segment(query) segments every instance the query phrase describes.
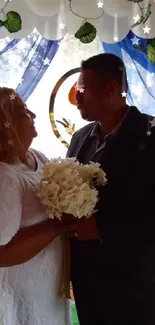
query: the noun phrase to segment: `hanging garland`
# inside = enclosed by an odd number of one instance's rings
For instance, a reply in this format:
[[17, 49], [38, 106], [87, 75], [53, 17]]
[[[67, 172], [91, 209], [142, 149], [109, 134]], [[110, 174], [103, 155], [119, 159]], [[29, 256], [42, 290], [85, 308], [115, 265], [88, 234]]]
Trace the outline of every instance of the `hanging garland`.
[[[145, 8], [143, 0], [126, 0], [137, 4], [140, 10], [140, 16], [137, 15], [139, 19], [131, 26], [131, 29], [137, 27], [138, 25], [142, 25], [143, 26], [143, 30], [145, 30], [145, 25], [152, 13], [151, 8], [152, 8], [152, 4], [150, 3], [149, 2]], [[147, 33], [146, 34], [146, 43], [143, 45], [134, 45], [135, 49], [142, 51], [145, 53], [148, 59], [151, 63], [155, 65], [155, 38], [149, 39], [148, 40]]]
[[82, 25], [75, 34], [75, 37], [81, 41], [82, 43], [87, 44], [92, 42], [96, 37], [97, 31], [94, 25], [88, 22], [88, 20], [95, 20], [99, 19], [103, 16], [104, 12], [104, 10], [103, 8], [101, 14], [97, 17], [86, 17], [79, 14], [74, 11], [72, 7], [72, 0], [69, 0], [69, 8], [72, 13], [76, 16], [83, 19], [83, 21]]
[[141, 6], [140, 3], [144, 1], [142, 0], [127, 0], [127, 1], [135, 3], [137, 3], [138, 6], [140, 10], [141, 14], [139, 18], [131, 27], [131, 29], [141, 24], [142, 24], [144, 28], [145, 24], [150, 16], [152, 12], [151, 11], [152, 4], [150, 3], [149, 2], [146, 8]]
[[[97, 17], [87, 17], [80, 15], [76, 12], [73, 9], [72, 4], [72, 0], [68, 0], [69, 2], [69, 8], [72, 13], [78, 17], [82, 18], [83, 20], [82, 26], [81, 26], [75, 34], [75, 37], [85, 44], [91, 43], [96, 37], [97, 33], [97, 30], [94, 25], [89, 22], [89, 20], [95, 20], [100, 19], [104, 14], [103, 2], [100, 2], [100, 6], [102, 3], [101, 10], [102, 8], [101, 14]], [[0, 20], [0, 27], [5, 27], [8, 31], [10, 33], [15, 33], [21, 30], [22, 28], [22, 21], [21, 17], [18, 12], [12, 11], [8, 11], [7, 13], [7, 8], [9, 4], [10, 0], [7, 0], [4, 5], [3, 8], [0, 9], [0, 13], [4, 15], [4, 20]], [[138, 16], [138, 20], [133, 24], [132, 23], [131, 29], [134, 28], [139, 25], [142, 25], [144, 30], [147, 21], [151, 15], [151, 7], [153, 6], [149, 2], [145, 8], [143, 0], [126, 0], [137, 4], [140, 10], [140, 16]], [[140, 50], [146, 53], [147, 57], [152, 64], [155, 64], [155, 38], [149, 40], [146, 33], [146, 44], [144, 45], [134, 45], [135, 49]]]
[[10, 1], [11, 0], [8, 0], [3, 7], [3, 8], [0, 9], [0, 13], [4, 15], [5, 19], [4, 20], [0, 20], [0, 27], [5, 27], [9, 32], [10, 33], [15, 33], [21, 30], [22, 26], [22, 21], [21, 17], [17, 12], [13, 11], [8, 11], [6, 14], [6, 10], [8, 5]]

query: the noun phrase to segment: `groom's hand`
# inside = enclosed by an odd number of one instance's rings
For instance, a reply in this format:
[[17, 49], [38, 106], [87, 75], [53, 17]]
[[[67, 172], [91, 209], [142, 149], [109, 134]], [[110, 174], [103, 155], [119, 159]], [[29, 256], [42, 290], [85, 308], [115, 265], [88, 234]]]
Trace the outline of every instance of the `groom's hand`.
[[95, 217], [93, 216], [92, 216], [88, 218], [84, 217], [81, 219], [76, 219], [77, 227], [77, 239], [82, 240], [88, 240], [99, 239], [99, 236], [98, 231], [96, 225]]

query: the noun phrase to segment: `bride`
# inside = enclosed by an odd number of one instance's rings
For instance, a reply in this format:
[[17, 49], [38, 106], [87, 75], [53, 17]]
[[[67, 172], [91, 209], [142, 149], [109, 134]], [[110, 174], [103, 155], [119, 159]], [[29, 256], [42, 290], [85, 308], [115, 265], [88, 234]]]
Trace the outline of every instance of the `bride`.
[[69, 304], [67, 300], [58, 298], [58, 292], [60, 288], [62, 279], [62, 249], [61, 236], [66, 232], [74, 231], [75, 226], [70, 224], [66, 226], [62, 225], [54, 227], [52, 221], [48, 219], [44, 209], [37, 196], [35, 187], [40, 182], [41, 176], [41, 167], [46, 163], [47, 159], [40, 153], [29, 148], [33, 139], [37, 134], [34, 124], [35, 115], [29, 111], [23, 101], [14, 90], [6, 88], [0, 88], [0, 325], [69, 325], [70, 321]]

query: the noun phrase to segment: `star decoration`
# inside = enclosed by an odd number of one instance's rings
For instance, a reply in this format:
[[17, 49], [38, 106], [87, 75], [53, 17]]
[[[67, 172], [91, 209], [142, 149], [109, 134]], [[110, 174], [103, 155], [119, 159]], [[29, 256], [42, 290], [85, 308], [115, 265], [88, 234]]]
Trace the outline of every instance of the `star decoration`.
[[10, 140], [7, 141], [9, 146], [12, 146], [13, 148], [14, 141], [10, 139]]
[[44, 66], [48, 65], [49, 67], [50, 63], [50, 60], [47, 58], [46, 58], [43, 63]]
[[151, 128], [155, 127], [155, 118], [154, 118], [150, 121], [151, 127]]
[[60, 23], [59, 25], [60, 29], [64, 29], [63, 30], [65, 29], [65, 24], [64, 23]]
[[139, 150], [142, 151], [145, 149], [146, 146], [142, 141], [139, 146]]
[[21, 84], [22, 86], [23, 82], [23, 78], [21, 78], [21, 81], [20, 79], [19, 84]]
[[140, 84], [136, 84], [138, 85], [131, 85], [131, 89], [134, 95], [137, 96], [142, 96], [142, 94], [144, 90]]
[[127, 93], [124, 91], [125, 92], [121, 93], [122, 97], [126, 97], [125, 98], [127, 97]]
[[146, 136], [151, 136], [151, 132], [152, 133], [149, 129], [146, 134], [148, 135]]
[[139, 43], [140, 39], [135, 36], [131, 39], [132, 45], [139, 45]]
[[130, 63], [127, 63], [126, 66], [126, 68], [130, 69], [131, 67]]
[[80, 93], [84, 93], [85, 90], [83, 89], [85, 88], [79, 87], [78, 86], [78, 90]]
[[134, 69], [132, 70], [136, 69], [136, 67], [134, 63], [131, 64], [131, 69]]
[[116, 36], [114, 37], [113, 38], [114, 42], [118, 42], [118, 37]]
[[98, 8], [103, 8], [104, 4], [103, 2], [98, 2], [97, 4]]
[[15, 100], [17, 95], [15, 93], [11, 93], [13, 94], [9, 95], [10, 99], [11, 100]]
[[152, 28], [150, 28], [147, 26], [146, 26], [143, 28], [144, 34], [149, 34], [149, 33], [151, 29]]
[[10, 128], [11, 124], [8, 120], [7, 122], [4, 123], [5, 128]]
[[132, 69], [132, 70], [136, 69], [136, 67], [134, 63], [129, 64], [131, 63], [129, 63], [126, 65], [128, 69]]
[[140, 16], [138, 14], [134, 17], [133, 16], [133, 20], [135, 21], [136, 24], [140, 19]]
[[153, 84], [154, 83], [150, 80], [148, 80], [146, 84], [148, 88], [151, 88]]

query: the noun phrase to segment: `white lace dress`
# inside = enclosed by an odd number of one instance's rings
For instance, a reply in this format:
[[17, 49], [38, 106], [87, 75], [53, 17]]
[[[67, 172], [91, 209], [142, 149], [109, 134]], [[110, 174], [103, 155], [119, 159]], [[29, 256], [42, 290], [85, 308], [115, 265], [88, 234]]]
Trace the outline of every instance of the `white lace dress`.
[[[70, 325], [69, 302], [65, 299], [59, 299], [57, 295], [60, 286], [62, 274], [62, 246], [61, 239], [58, 238], [40, 253], [29, 261], [21, 265], [5, 268], [0, 268], [0, 325]], [[23, 171], [20, 165], [10, 166], [4, 163], [0, 163], [0, 245], [4, 245], [10, 242], [13, 237], [18, 231], [21, 228], [36, 224], [48, 218], [44, 212], [44, 208], [40, 203], [34, 187], [39, 183], [41, 175], [39, 170], [46, 161], [45, 157], [36, 151], [31, 151], [36, 159], [38, 166], [36, 172]]]

